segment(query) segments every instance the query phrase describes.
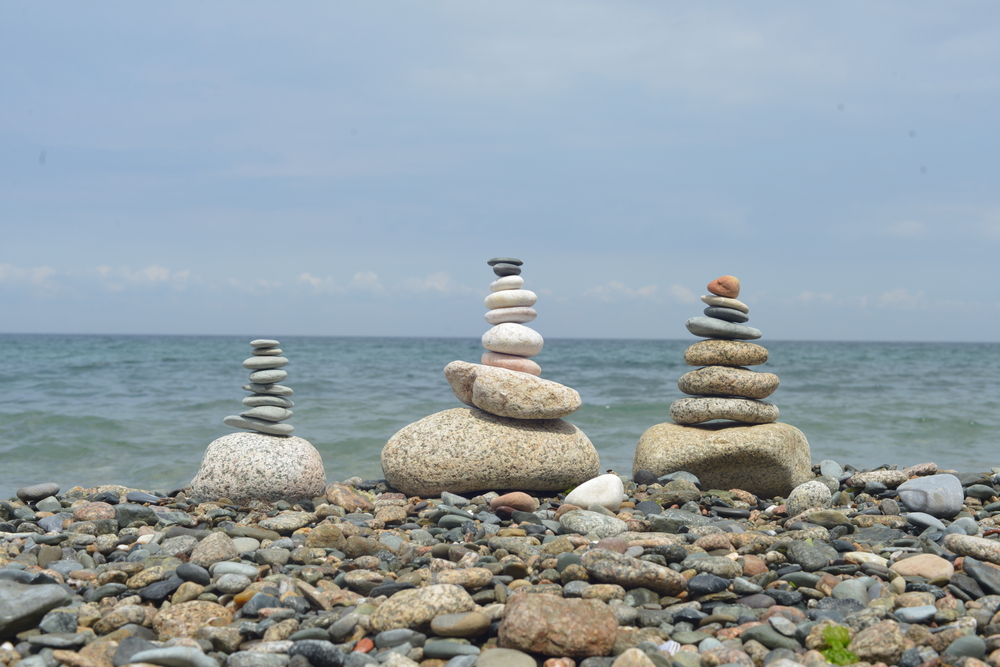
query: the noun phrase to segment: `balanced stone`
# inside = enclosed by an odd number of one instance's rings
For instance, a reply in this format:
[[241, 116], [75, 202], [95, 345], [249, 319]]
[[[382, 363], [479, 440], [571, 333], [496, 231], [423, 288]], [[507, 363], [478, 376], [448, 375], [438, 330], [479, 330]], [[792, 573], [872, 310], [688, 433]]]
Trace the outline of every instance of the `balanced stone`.
[[709, 306], [702, 311], [706, 317], [714, 318], [736, 323], [746, 323], [750, 318], [744, 313], [733, 308], [729, 308], [713, 306]]
[[660, 476], [677, 471], [687, 471], [697, 476], [705, 488], [727, 489], [740, 488], [763, 497], [787, 496], [793, 488], [812, 479], [809, 445], [803, 433], [792, 426], [780, 422], [756, 425], [736, 425], [721, 423], [687, 426], [667, 422], [653, 426], [640, 437], [633, 460], [633, 471], [649, 470]]
[[533, 360], [514, 355], [504, 354], [490, 351], [486, 351], [481, 358], [481, 363], [485, 365], [517, 371], [537, 376], [541, 374], [541, 367]]
[[780, 383], [778, 377], [770, 373], [757, 373], [741, 367], [713, 366], [713, 365], [688, 372], [678, 380], [678, 388], [686, 394], [706, 396], [736, 396], [755, 399], [765, 398], [774, 392]]
[[294, 392], [291, 388], [282, 385], [271, 383], [264, 384], [256, 383], [243, 384], [242, 389], [259, 394], [273, 395], [278, 396], [291, 396]]
[[707, 287], [708, 291], [715, 295], [731, 298], [738, 298], [740, 291], [740, 282], [738, 278], [730, 275], [726, 275], [716, 279], [709, 283]]
[[258, 339], [250, 342], [250, 346], [253, 348], [271, 348], [276, 347], [280, 344], [278, 340]]
[[500, 416], [521, 419], [556, 419], [569, 415], [581, 406], [581, 398], [576, 391], [563, 385], [531, 375], [497, 367], [454, 361], [446, 366], [444, 373], [456, 396], [462, 402]]
[[493, 270], [496, 275], [502, 277], [512, 275], [519, 275], [521, 272], [521, 267], [517, 265], [506, 263], [499, 263], [494, 265], [493, 266]]
[[241, 417], [261, 419], [272, 422], [278, 422], [283, 421], [292, 416], [293, 412], [284, 408], [273, 406], [260, 406], [254, 407], [250, 410], [241, 413]]
[[503, 323], [493, 327], [482, 336], [482, 345], [489, 351], [526, 357], [532, 357], [541, 352], [544, 342], [542, 336], [530, 328], [514, 323]]
[[718, 419], [732, 420], [752, 424], [764, 424], [777, 421], [780, 410], [773, 404], [757, 400], [738, 398], [698, 397], [696, 398], [683, 398], [676, 401], [671, 405], [670, 416], [678, 424], [692, 425]]
[[279, 356], [284, 352], [279, 348], [254, 348], [251, 353], [254, 356]]
[[288, 377], [287, 371], [271, 369], [273, 370], [262, 370], [253, 372], [249, 376], [250, 381], [257, 384], [271, 384], [280, 382]]
[[537, 316], [537, 312], [534, 308], [528, 307], [511, 307], [507, 308], [500, 308], [488, 311], [485, 315], [485, 319], [488, 324], [495, 325], [505, 323], [525, 323], [533, 321]]
[[484, 301], [486, 307], [491, 310], [501, 308], [528, 307], [533, 306], [537, 301], [537, 295], [530, 290], [516, 289], [493, 291]]
[[243, 362], [244, 368], [251, 370], [266, 370], [280, 368], [287, 365], [289, 362], [287, 358], [279, 356], [252, 356]]
[[732, 340], [710, 339], [697, 342], [686, 349], [684, 357], [685, 363], [692, 366], [705, 366], [709, 365], [728, 366], [749, 366], [763, 364], [768, 360], [768, 351], [763, 347], [754, 343]]
[[512, 275], [499, 278], [490, 284], [490, 291], [493, 292], [520, 289], [524, 284], [524, 279], [520, 276], [514, 276]]
[[282, 424], [264, 420], [239, 416], [228, 416], [222, 421], [227, 425], [239, 428], [252, 430], [271, 435], [288, 435], [294, 431], [294, 427], [288, 424]]
[[726, 307], [735, 309], [745, 313], [749, 313], [749, 307], [742, 302], [734, 298], [730, 298], [713, 295], [703, 295], [701, 298], [702, 302], [710, 306]]
[[498, 258], [493, 258], [487, 261], [487, 264], [492, 267], [496, 265], [501, 263], [514, 265], [519, 266], [523, 265], [523, 261], [519, 259], [507, 257], [496, 257]]
[[694, 335], [707, 337], [729, 339], [757, 339], [761, 337], [761, 332], [755, 328], [708, 317], [696, 317], [688, 320], [685, 324], [686, 328]]
[[457, 493], [486, 490], [514, 489], [523, 490], [562, 490], [579, 484], [597, 475], [600, 467], [599, 456], [590, 441], [577, 427], [560, 419], [526, 420], [501, 417], [473, 408], [456, 408], [431, 415], [400, 430], [384, 446], [381, 457], [382, 469], [388, 483], [405, 494], [432, 497], [446, 491]]
[[265, 395], [252, 395], [242, 399], [242, 403], [248, 407], [269, 406], [275, 406], [285, 408], [290, 408], [294, 407], [294, 402], [284, 397]]

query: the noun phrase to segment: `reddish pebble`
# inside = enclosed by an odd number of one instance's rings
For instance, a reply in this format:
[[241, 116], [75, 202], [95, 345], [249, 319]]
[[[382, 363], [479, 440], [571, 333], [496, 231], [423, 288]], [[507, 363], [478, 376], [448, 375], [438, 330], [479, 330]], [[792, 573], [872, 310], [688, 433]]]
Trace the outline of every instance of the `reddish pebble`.
[[353, 651], [354, 652], [367, 653], [374, 648], [374, 643], [372, 639], [365, 637], [357, 642]]
[[481, 363], [484, 365], [508, 369], [509, 370], [527, 373], [536, 376], [541, 375], [541, 368], [537, 363], [528, 358], [512, 355], [488, 351], [481, 356]]
[[543, 663], [543, 667], [576, 667], [576, 662], [572, 658], [566, 657], [559, 657], [555, 658], [549, 658]]
[[557, 509], [553, 518], [557, 521], [564, 515], [570, 511], [582, 509], [580, 507], [570, 504], [564, 503]]
[[716, 295], [729, 298], [737, 298], [740, 293], [740, 283], [739, 279], [733, 276], [727, 275], [716, 279], [709, 283], [707, 287], [708, 291]]
[[620, 538], [610, 537], [608, 538], [604, 538], [598, 541], [595, 548], [609, 550], [624, 554], [628, 547], [627, 543]]
[[494, 498], [490, 503], [491, 510], [495, 510], [500, 507], [508, 507], [520, 511], [533, 512], [538, 509], [538, 504], [536, 500], [525, 492], [512, 492]]

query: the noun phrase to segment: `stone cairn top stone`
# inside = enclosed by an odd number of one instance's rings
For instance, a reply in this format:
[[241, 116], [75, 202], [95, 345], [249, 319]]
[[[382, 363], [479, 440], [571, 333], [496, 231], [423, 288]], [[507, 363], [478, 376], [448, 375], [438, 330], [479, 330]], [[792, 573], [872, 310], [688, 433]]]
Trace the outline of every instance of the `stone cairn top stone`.
[[292, 434], [294, 427], [283, 422], [292, 416], [294, 403], [288, 398], [294, 393], [291, 388], [278, 384], [286, 379], [289, 373], [282, 368], [288, 365], [289, 360], [283, 356], [277, 340], [259, 339], [250, 342], [252, 356], [243, 362], [243, 367], [251, 371], [248, 384], [242, 385], [244, 390], [251, 392], [250, 396], [245, 397], [242, 401], [249, 409], [239, 414], [225, 417], [223, 421], [229, 426], [271, 435], [282, 436]]

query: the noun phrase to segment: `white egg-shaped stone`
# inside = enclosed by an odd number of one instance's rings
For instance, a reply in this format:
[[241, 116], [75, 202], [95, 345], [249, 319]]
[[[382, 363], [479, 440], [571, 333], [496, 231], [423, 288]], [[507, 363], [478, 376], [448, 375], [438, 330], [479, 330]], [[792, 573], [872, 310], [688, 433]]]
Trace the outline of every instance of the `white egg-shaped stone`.
[[487, 296], [484, 302], [486, 307], [491, 310], [499, 308], [526, 307], [533, 306], [537, 300], [537, 295], [529, 290], [515, 289], [513, 290], [505, 290], [494, 292]]
[[524, 284], [524, 279], [518, 275], [511, 275], [502, 277], [494, 281], [490, 285], [491, 292], [520, 289]]
[[482, 345], [488, 350], [504, 354], [509, 354], [524, 357], [531, 357], [537, 355], [542, 349], [544, 341], [541, 335], [532, 329], [517, 323], [503, 323], [493, 327], [482, 336]]
[[493, 325], [510, 322], [511, 323], [525, 323], [533, 321], [537, 316], [537, 312], [534, 308], [526, 307], [517, 307], [513, 308], [501, 308], [488, 311], [485, 315], [486, 322]]

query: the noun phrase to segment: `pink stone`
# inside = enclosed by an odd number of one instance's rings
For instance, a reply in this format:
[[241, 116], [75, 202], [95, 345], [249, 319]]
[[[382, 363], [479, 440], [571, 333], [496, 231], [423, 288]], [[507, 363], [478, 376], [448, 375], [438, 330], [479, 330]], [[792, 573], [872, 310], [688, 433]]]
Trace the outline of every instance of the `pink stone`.
[[528, 358], [507, 354], [488, 351], [481, 356], [481, 364], [530, 374], [535, 376], [539, 376], [541, 372], [540, 366], [532, 360]]
[[739, 279], [733, 276], [727, 275], [718, 278], [709, 283], [707, 287], [708, 291], [716, 295], [729, 298], [738, 298], [740, 291], [740, 283]]
[[525, 492], [512, 492], [494, 498], [490, 503], [491, 511], [503, 506], [522, 511], [533, 512], [538, 509], [538, 504], [536, 500]]
[[116, 519], [116, 514], [115, 509], [112, 505], [102, 502], [89, 502], [74, 508], [73, 514], [73, 520], [78, 522], [111, 519]]

